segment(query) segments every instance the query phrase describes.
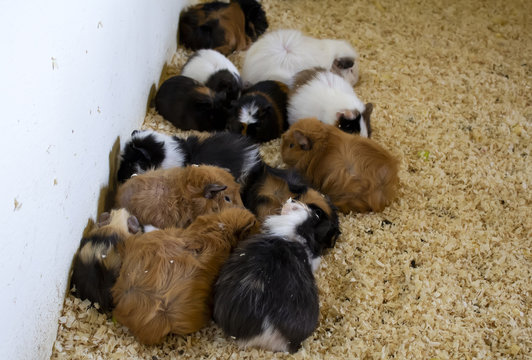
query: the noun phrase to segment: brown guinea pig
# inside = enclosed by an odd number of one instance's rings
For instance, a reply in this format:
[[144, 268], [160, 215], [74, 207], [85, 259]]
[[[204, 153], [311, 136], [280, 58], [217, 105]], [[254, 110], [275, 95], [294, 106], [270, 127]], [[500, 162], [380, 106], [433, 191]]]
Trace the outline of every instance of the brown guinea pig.
[[186, 9], [181, 13], [179, 21], [179, 42], [192, 50], [205, 49], [214, 49], [225, 55], [229, 55], [233, 52], [247, 49], [251, 43], [266, 31], [268, 24], [265, 13], [260, 3], [255, 0], [232, 0], [229, 4], [217, 1], [194, 5]]
[[144, 344], [159, 344], [167, 334], [172, 333], [183, 335], [197, 331], [210, 321], [212, 309], [212, 286], [223, 264], [236, 243], [259, 231], [258, 223], [252, 213], [245, 209], [231, 208], [218, 213], [200, 216], [185, 229], [171, 228], [153, 231], [131, 239], [125, 243], [123, 249], [123, 264], [118, 278], [112, 290], [115, 307], [113, 315], [116, 320], [127, 327]]
[[356, 211], [360, 212], [381, 211], [394, 199], [399, 181], [398, 174], [398, 161], [386, 150], [373, 140], [350, 134], [344, 132], [334, 126], [325, 124], [314, 118], [298, 120], [282, 137], [281, 154], [284, 162], [300, 171], [316, 188], [330, 197], [334, 205], [342, 212]]
[[119, 274], [121, 263], [121, 259], [118, 248], [127, 238], [140, 231], [140, 227], [136, 218], [128, 213], [124, 208], [102, 213], [97, 224], [88, 234], [81, 239], [79, 248], [74, 259], [71, 280], [71, 285], [75, 287], [75, 295], [82, 299], [87, 299], [94, 303], [98, 303], [100, 311], [107, 312], [112, 310], [112, 300], [110, 290]]
[[204, 165], [192, 165], [182, 168], [176, 168], [152, 170], [131, 178], [119, 187], [116, 199], [116, 206], [125, 208], [138, 218], [139, 222], [144, 225], [152, 225], [158, 228], [177, 227], [187, 227], [197, 216], [219, 211], [228, 207], [244, 207], [239, 193], [240, 185], [236, 183], [233, 176], [227, 171], [219, 167]]

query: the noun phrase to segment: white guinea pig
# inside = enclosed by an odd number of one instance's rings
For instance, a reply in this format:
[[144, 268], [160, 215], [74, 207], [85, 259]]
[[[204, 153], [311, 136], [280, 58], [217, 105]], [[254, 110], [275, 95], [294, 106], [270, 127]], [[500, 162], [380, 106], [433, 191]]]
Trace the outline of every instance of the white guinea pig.
[[293, 79], [293, 87], [288, 106], [288, 121], [291, 126], [300, 119], [314, 117], [327, 124], [336, 126], [345, 132], [358, 134], [364, 137], [371, 137], [370, 115], [373, 109], [373, 103], [365, 104], [358, 98], [350, 84], [343, 78], [330, 71], [320, 68], [314, 68], [299, 72]]
[[324, 39], [318, 39], [303, 35], [299, 30], [276, 30], [264, 35], [250, 47], [245, 56], [242, 72], [242, 78], [245, 83], [254, 84], [263, 80], [276, 80], [290, 85], [294, 75], [300, 71], [315, 67], [322, 67], [338, 74], [348, 81], [352, 86], [358, 82], [358, 55], [351, 45], [346, 40]]

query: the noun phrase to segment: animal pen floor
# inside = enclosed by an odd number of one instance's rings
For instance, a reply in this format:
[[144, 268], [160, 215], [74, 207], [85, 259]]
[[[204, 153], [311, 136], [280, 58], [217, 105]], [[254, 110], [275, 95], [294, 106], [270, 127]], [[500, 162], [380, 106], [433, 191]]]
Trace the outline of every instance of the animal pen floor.
[[[361, 99], [375, 104], [372, 120], [373, 138], [401, 159], [401, 187], [398, 199], [381, 213], [341, 215], [341, 235], [335, 248], [325, 256], [316, 274], [320, 293], [320, 324], [314, 334], [303, 343], [303, 348], [294, 355], [240, 349], [213, 324], [189, 336], [169, 336], [161, 346], [142, 346], [125, 329], [72, 295], [66, 296], [52, 359], [254, 359], [258, 358], [295, 359], [527, 359], [532, 353], [532, 220], [530, 187], [532, 183], [531, 148], [532, 96], [532, 2], [528, 0], [445, 1], [389, 0], [358, 1], [262, 0], [272, 29], [297, 28], [310, 35], [323, 38], [345, 38], [359, 51], [361, 80], [354, 88]], [[143, 126], [174, 134], [179, 132], [150, 109]], [[262, 146], [264, 160], [274, 166], [280, 166], [279, 139]], [[167, 70], [166, 77], [177, 74], [191, 52], [179, 49]], [[230, 57], [240, 69], [243, 54], [234, 54]]]

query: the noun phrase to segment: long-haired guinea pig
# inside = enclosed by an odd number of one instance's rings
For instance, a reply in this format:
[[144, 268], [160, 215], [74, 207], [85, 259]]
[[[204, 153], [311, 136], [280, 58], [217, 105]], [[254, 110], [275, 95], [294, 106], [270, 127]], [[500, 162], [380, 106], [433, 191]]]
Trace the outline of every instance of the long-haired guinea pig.
[[325, 123], [336, 126], [345, 132], [358, 134], [364, 137], [371, 137], [370, 116], [373, 109], [373, 103], [365, 104], [358, 98], [350, 84], [343, 78], [322, 68], [314, 68], [301, 71], [294, 78], [293, 90], [289, 98], [288, 111], [288, 121], [290, 125], [303, 118], [315, 117]]
[[344, 78], [350, 85], [355, 85], [358, 80], [358, 57], [356, 52], [348, 42], [343, 40], [318, 39], [303, 35], [300, 31], [283, 29], [271, 32], [263, 36], [249, 48], [246, 53], [241, 74], [244, 83], [254, 83], [264, 80], [276, 80], [291, 85], [293, 76], [300, 71], [315, 67], [321, 67], [336, 73]]
[[183, 76], [174, 76], [163, 82], [156, 94], [155, 99], [155, 106], [158, 113], [178, 128], [184, 130], [213, 131], [225, 129], [228, 114], [225, 108], [226, 95], [222, 93], [216, 93], [208, 87], [193, 79]]
[[208, 87], [218, 94], [225, 94], [225, 106], [229, 107], [232, 101], [236, 100], [240, 95], [242, 88], [242, 82], [239, 72], [232, 62], [223, 55], [217, 51], [209, 49], [202, 49], [194, 53], [187, 61], [182, 70], [181, 75], [194, 79]]
[[298, 120], [282, 137], [281, 154], [284, 162], [301, 172], [312, 185], [330, 197], [333, 203], [340, 211], [347, 213], [352, 210], [360, 212], [381, 211], [394, 199], [399, 181], [398, 174], [398, 160], [373, 140], [346, 133], [334, 126], [325, 124], [314, 118]]
[[334, 246], [337, 238], [340, 234], [338, 217], [336, 208], [327, 196], [322, 194], [310, 187], [297, 171], [293, 169], [275, 169], [263, 163], [250, 176], [248, 180], [241, 190], [241, 195], [244, 205], [254, 213], [259, 221], [263, 222], [267, 216], [280, 214], [282, 208], [288, 199], [294, 199], [303, 203], [314, 211], [319, 220], [317, 225], [327, 233], [323, 241], [328, 241], [330, 247]]
[[129, 328], [132, 333], [144, 344], [159, 344], [167, 334], [172, 333], [183, 335], [197, 331], [210, 321], [212, 306], [212, 285], [219, 272], [220, 267], [236, 244], [258, 230], [254, 216], [246, 209], [228, 209], [219, 213], [200, 216], [186, 229], [169, 228], [144, 234], [125, 243], [123, 263], [119, 276], [112, 290], [115, 307], [113, 315], [116, 320]]
[[179, 21], [179, 42], [187, 48], [194, 50], [203, 49], [214, 49], [225, 55], [248, 48], [250, 44], [266, 31], [268, 24], [265, 13], [260, 3], [255, 0], [231, 0], [230, 4], [217, 1], [195, 5], [186, 9], [181, 13]]
[[214, 305], [213, 318], [226, 334], [236, 339], [242, 347], [258, 347], [273, 351], [296, 352], [301, 346], [301, 342], [311, 335], [318, 323], [319, 309], [318, 292], [313, 273], [325, 248], [320, 234], [314, 231], [317, 220], [315, 212], [302, 203], [290, 200], [284, 204], [280, 215], [273, 215], [267, 218], [263, 226], [263, 232], [239, 243], [220, 271], [220, 275], [214, 286]]
[[111, 288], [114, 284], [119, 274], [121, 263], [121, 256], [118, 248], [126, 239], [140, 231], [140, 226], [136, 218], [128, 213], [124, 208], [102, 213], [97, 224], [87, 235], [81, 239], [80, 245], [74, 259], [71, 280], [71, 285], [75, 286], [75, 295], [82, 299], [87, 299], [94, 303], [98, 303], [100, 311], [107, 312], [111, 311], [113, 304], [111, 294]]
[[201, 137], [194, 135], [184, 138], [168, 135], [151, 130], [139, 131], [135, 130], [122, 151], [120, 166], [118, 172], [118, 180], [121, 184], [135, 174], [141, 174], [151, 169], [179, 167], [192, 164], [217, 166], [227, 169], [239, 183], [244, 182], [249, 173], [261, 162], [259, 147], [249, 138], [242, 135], [225, 132], [212, 133]]
[[201, 166], [189, 166], [182, 168], [176, 168], [152, 170], [140, 175], [131, 178], [119, 187], [116, 198], [116, 206], [125, 208], [132, 214], [136, 216], [142, 225], [152, 225], [158, 228], [177, 227], [187, 227], [197, 216], [214, 212], [218, 212], [229, 207], [243, 207], [239, 191], [241, 186], [236, 183], [233, 176], [225, 170], [214, 166], [203, 165]]
[[240, 98], [234, 105], [227, 125], [227, 129], [233, 132], [244, 134], [259, 142], [265, 142], [279, 137], [288, 126], [287, 115], [288, 87], [284, 84], [276, 81], [262, 81], [245, 90]]

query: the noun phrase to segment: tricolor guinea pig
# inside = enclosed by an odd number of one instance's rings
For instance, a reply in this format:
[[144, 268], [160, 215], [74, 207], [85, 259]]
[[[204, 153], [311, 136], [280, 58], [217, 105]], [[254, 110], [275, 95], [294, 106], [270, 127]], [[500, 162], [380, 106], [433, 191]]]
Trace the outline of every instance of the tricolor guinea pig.
[[221, 93], [216, 93], [208, 87], [191, 78], [184, 76], [174, 76], [163, 82], [157, 92], [155, 98], [155, 105], [157, 112], [176, 127], [183, 130], [213, 131], [225, 129], [228, 114], [225, 107], [226, 95]]
[[346, 133], [334, 126], [325, 124], [314, 118], [298, 120], [282, 137], [281, 154], [284, 162], [299, 171], [313, 186], [329, 196], [334, 205], [342, 212], [356, 211], [358, 212], [381, 211], [394, 199], [399, 182], [398, 171], [398, 160], [373, 140]]
[[216, 1], [190, 6], [181, 13], [179, 21], [179, 42], [187, 48], [194, 50], [203, 49], [214, 49], [225, 55], [231, 54], [233, 52], [247, 49], [251, 43], [266, 31], [268, 24], [265, 13], [260, 3], [254, 0], [232, 0], [228, 3]]
[[351, 45], [347, 41], [330, 39], [318, 39], [307, 36], [296, 30], [283, 29], [266, 34], [253, 44], [246, 53], [241, 74], [244, 83], [254, 83], [264, 80], [275, 80], [280, 81], [291, 86], [294, 75], [300, 71], [315, 67], [321, 67], [331, 71], [341, 76], [351, 85], [355, 85], [358, 80], [358, 55]]
[[232, 208], [218, 213], [199, 216], [185, 229], [171, 228], [149, 232], [129, 241], [125, 241], [123, 263], [119, 276], [111, 291], [116, 305], [112, 313], [116, 320], [127, 327], [143, 344], [156, 344], [161, 342], [168, 333], [183, 335], [192, 333], [207, 325], [211, 318], [212, 306], [212, 286], [221, 266], [237, 243], [257, 231], [258, 227], [254, 217], [248, 210]]
[[288, 126], [287, 115], [288, 87], [284, 84], [276, 81], [262, 81], [245, 90], [239, 100], [234, 105], [227, 126], [229, 131], [246, 135], [259, 142], [265, 142], [279, 137]]
[[225, 104], [228, 108], [232, 101], [236, 100], [240, 95], [242, 88], [242, 83], [239, 72], [232, 62], [223, 55], [217, 51], [209, 49], [202, 49], [194, 53], [187, 61], [182, 70], [181, 75], [194, 79], [208, 87], [218, 94], [225, 94]]
[[214, 166], [204, 165], [200, 166], [189, 166], [182, 168], [176, 168], [152, 170], [131, 178], [119, 187], [116, 198], [116, 206], [126, 208], [131, 214], [135, 215], [142, 225], [152, 225], [158, 228], [177, 227], [187, 227], [197, 216], [214, 212], [218, 212], [229, 207], [243, 207], [240, 195], [240, 185], [236, 183], [233, 176], [225, 170]]
[[121, 155], [121, 159], [118, 174], [118, 180], [121, 184], [135, 174], [141, 174], [151, 169], [181, 167], [194, 164], [199, 165], [212, 165], [227, 169], [239, 183], [243, 183], [248, 175], [261, 161], [259, 147], [249, 138], [243, 135], [224, 132], [211, 133], [201, 137], [194, 135], [184, 138], [168, 135], [151, 130], [139, 131], [135, 130], [125, 145]]
[[290, 199], [283, 206], [280, 214], [267, 217], [261, 233], [239, 243], [222, 268], [214, 287], [214, 303], [213, 318], [226, 334], [237, 341], [242, 347], [258, 347], [268, 350], [295, 353], [301, 346], [301, 342], [311, 335], [318, 325], [319, 309], [318, 291], [313, 273], [319, 264], [319, 260], [328, 242], [323, 243], [323, 234], [314, 231], [318, 220], [314, 211], [302, 203]]
[[338, 217], [336, 208], [327, 196], [322, 194], [310, 187], [297, 171], [293, 169], [275, 169], [263, 163], [258, 168], [251, 173], [245, 185], [241, 189], [241, 195], [244, 205], [254, 213], [259, 221], [264, 221], [269, 215], [279, 215], [283, 206], [289, 199], [294, 199], [301, 202], [314, 211], [318, 220], [315, 227], [320, 227], [322, 232], [328, 235], [323, 235], [323, 242], [327, 242], [329, 248], [334, 246], [337, 238], [340, 234]]
[[128, 213], [124, 208], [102, 213], [95, 227], [87, 235], [81, 239], [80, 245], [74, 259], [71, 280], [71, 285], [75, 287], [75, 295], [82, 299], [87, 299], [94, 303], [99, 303], [99, 311], [108, 312], [112, 310], [113, 304], [111, 293], [111, 288], [114, 284], [118, 276], [122, 262], [119, 249], [126, 239], [140, 232], [141, 228], [136, 218]]
[[303, 118], [315, 117], [324, 123], [336, 126], [345, 132], [358, 134], [364, 137], [371, 137], [370, 117], [373, 109], [373, 103], [364, 104], [356, 95], [351, 85], [342, 77], [322, 68], [314, 68], [299, 72], [294, 78], [293, 86], [288, 105], [288, 121], [290, 125]]

